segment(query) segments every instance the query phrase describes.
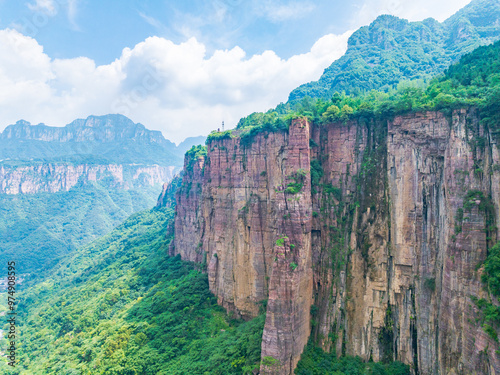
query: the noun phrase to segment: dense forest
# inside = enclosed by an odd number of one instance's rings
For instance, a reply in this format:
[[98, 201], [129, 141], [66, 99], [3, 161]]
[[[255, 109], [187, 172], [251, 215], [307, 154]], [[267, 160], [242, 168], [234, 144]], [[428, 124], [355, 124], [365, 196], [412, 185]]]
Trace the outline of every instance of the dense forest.
[[[167, 249], [173, 235], [165, 236], [172, 224], [173, 211], [170, 207], [143, 211], [132, 216], [112, 232], [64, 259], [56, 269], [35, 279], [27, 280], [18, 307], [20, 337], [19, 364], [15, 369], [8, 368], [5, 361], [0, 366], [2, 373], [26, 375], [51, 374], [64, 375], [89, 374], [166, 374], [250, 374], [260, 366], [261, 339], [265, 313], [247, 322], [235, 319], [217, 304], [208, 287], [207, 274], [202, 272], [205, 265], [186, 263], [178, 257], [167, 257]], [[312, 346], [304, 355], [297, 374], [409, 374], [409, 368], [400, 364], [365, 364], [357, 358], [344, 358], [337, 360], [335, 354], [321, 354]]]
[[400, 82], [417, 80], [424, 82], [441, 73], [451, 64], [455, 62], [463, 55], [482, 45], [486, 45], [498, 40], [500, 5], [497, 1], [479, 0], [472, 2], [442, 23], [431, 18], [418, 22], [412, 22], [392, 16], [384, 15], [377, 18], [373, 23], [358, 30], [350, 37], [346, 53], [326, 69], [318, 81], [304, 84], [292, 91], [288, 102], [295, 103], [306, 97], [328, 99], [337, 92], [344, 92], [350, 95], [366, 93], [374, 89], [385, 92], [395, 89]]
[[22, 345], [19, 351], [19, 364], [14, 371], [3, 364], [2, 373], [19, 374], [163, 374], [199, 373], [222, 374], [239, 373], [254, 366], [260, 359], [260, 341], [263, 325], [263, 316], [249, 322], [237, 321], [228, 316], [208, 290], [207, 276], [194, 266], [165, 255], [170, 238], [164, 237], [173, 214], [171, 209], [154, 209], [135, 214], [110, 234], [83, 248], [42, 279], [28, 281], [18, 308]]
[[8, 259], [17, 259], [23, 266], [21, 273], [25, 274], [56, 265], [64, 256], [81, 246], [109, 232], [133, 213], [151, 207], [158, 194], [159, 186], [144, 186], [139, 189], [126, 190], [108, 186], [103, 181], [86, 184], [80, 184], [67, 191], [52, 193], [22, 194], [14, 195], [0, 194], [0, 246], [2, 250], [0, 254], [0, 262], [5, 265]]

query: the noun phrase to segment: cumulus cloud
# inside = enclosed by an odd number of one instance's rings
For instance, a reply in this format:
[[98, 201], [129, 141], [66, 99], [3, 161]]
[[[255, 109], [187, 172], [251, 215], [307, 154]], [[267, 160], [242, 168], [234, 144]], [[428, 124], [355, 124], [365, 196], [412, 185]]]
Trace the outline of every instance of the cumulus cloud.
[[180, 45], [159, 37], [151, 37], [131, 48], [124, 49], [121, 54], [112, 64], [97, 66], [93, 60], [83, 57], [72, 59], [51, 59], [34, 39], [25, 36], [14, 30], [0, 30], [0, 83], [3, 89], [0, 94], [0, 120], [1, 128], [22, 118], [33, 123], [44, 122], [51, 125], [62, 126], [77, 118], [85, 117], [92, 114], [122, 113], [152, 129], [161, 130], [166, 137], [177, 142], [189, 136], [209, 133], [224, 120], [227, 126], [234, 126], [241, 117], [255, 111], [264, 111], [287, 99], [288, 93], [297, 86], [308, 81], [318, 79], [324, 69], [345, 52], [350, 31], [340, 35], [325, 35], [314, 44], [309, 52], [286, 59], [281, 58], [272, 51], [266, 51], [261, 54], [249, 56], [239, 46], [226, 50], [218, 50], [209, 56], [205, 46], [193, 37]]
[[390, 14], [413, 21], [419, 21], [431, 17], [441, 22], [448, 18], [466, 5], [472, 0], [443, 0], [439, 1], [431, 0], [423, 0], [419, 1], [409, 0], [365, 0], [359, 8], [356, 17], [353, 17], [353, 27], [357, 27], [371, 23], [376, 17], [382, 14]]

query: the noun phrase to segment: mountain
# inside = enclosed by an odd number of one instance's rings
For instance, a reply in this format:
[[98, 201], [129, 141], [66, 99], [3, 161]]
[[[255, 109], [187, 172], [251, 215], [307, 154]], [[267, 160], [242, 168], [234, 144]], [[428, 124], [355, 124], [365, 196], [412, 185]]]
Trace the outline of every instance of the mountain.
[[[265, 317], [262, 313], [250, 321], [238, 320], [219, 306], [208, 286], [208, 275], [203, 271], [203, 265], [184, 262], [178, 257], [165, 257], [173, 236], [172, 230], [175, 201], [175, 190], [165, 196], [166, 208], [147, 210], [134, 214], [112, 232], [67, 256], [54, 269], [28, 276], [19, 295], [18, 316], [19, 348], [17, 352], [19, 363], [15, 369], [9, 369], [4, 358], [0, 362], [0, 373], [5, 374], [142, 374], [147, 375], [166, 374], [252, 374], [260, 367], [261, 340]], [[341, 371], [376, 371], [381, 375], [409, 375], [409, 368], [401, 364], [366, 364], [355, 358], [328, 358]], [[0, 295], [0, 312], [7, 304], [6, 292]]]
[[[184, 173], [164, 187], [155, 209], [136, 214], [107, 236], [68, 255], [61, 255], [58, 264], [27, 276], [19, 301], [21, 343], [19, 350], [20, 367], [11, 373], [56, 374], [130, 373], [143, 374], [198, 374], [257, 373], [268, 375], [357, 373], [362, 374], [500, 374], [500, 245], [497, 238], [500, 207], [500, 42], [475, 49], [427, 84], [400, 85], [396, 90], [302, 101], [293, 111], [283, 106], [274, 111], [253, 114], [242, 120], [235, 131], [212, 132], [205, 146], [192, 147], [184, 157]], [[442, 25], [427, 19], [424, 26], [435, 30], [450, 56], [473, 46], [475, 35], [483, 41], [496, 33], [495, 4], [477, 1]], [[385, 48], [391, 46], [391, 30], [404, 30], [412, 40], [414, 25], [386, 16], [377, 20], [387, 26], [379, 40]], [[394, 67], [395, 84], [405, 72], [399, 61]], [[422, 69], [408, 61], [408, 67], [425, 72], [433, 67], [424, 60]], [[97, 206], [103, 210], [110, 206], [108, 201]], [[95, 186], [84, 181], [82, 187]], [[393, 33], [394, 40], [405, 42]]]
[[386, 91], [397, 86], [399, 82], [411, 80], [427, 80], [444, 71], [451, 63], [455, 62], [463, 55], [482, 45], [490, 44], [500, 38], [500, 5], [499, 1], [481, 0], [473, 0], [471, 3], [442, 23], [430, 18], [420, 22], [412, 22], [392, 16], [384, 15], [379, 17], [368, 26], [358, 29], [349, 39], [346, 53], [328, 67], [318, 81], [308, 83], [300, 86], [290, 93], [289, 102], [297, 102], [306, 97], [330, 99], [335, 92], [350, 94], [365, 92], [375, 89]]
[[34, 126], [25, 121], [19, 121], [14, 125], [7, 126], [0, 136], [0, 159], [11, 161], [15, 160], [44, 161], [61, 161], [75, 163], [84, 161], [115, 163], [172, 165], [177, 166], [181, 165], [181, 152], [177, 151], [175, 144], [165, 139], [161, 132], [148, 130], [141, 124], [136, 124], [126, 117], [121, 115], [108, 115], [104, 116], [91, 116], [86, 119], [76, 120], [64, 127], [52, 127], [41, 124]]
[[198, 136], [196, 137], [189, 137], [187, 138], [177, 146], [177, 151], [183, 155], [193, 146], [201, 145], [205, 144], [206, 138], [205, 136]]
[[133, 213], [153, 206], [163, 183], [170, 181], [179, 170], [186, 145], [204, 141], [203, 137], [189, 139], [179, 146], [165, 139], [160, 131], [152, 131], [120, 115], [108, 115], [76, 120], [64, 127], [51, 127], [43, 124], [32, 125], [25, 121], [20, 121], [7, 127], [0, 135], [0, 254], [0, 262], [15, 259], [21, 263], [24, 274], [54, 265], [66, 254], [111, 230]]
[[176, 194], [175, 235], [168, 254], [207, 265], [209, 287], [224, 308], [241, 318], [252, 319], [259, 315], [261, 301], [267, 301], [262, 343], [260, 374], [323, 374], [334, 373], [335, 365], [325, 366], [337, 355], [360, 356], [365, 362], [398, 360], [410, 366], [415, 374], [475, 373], [484, 374], [500, 373], [500, 308], [498, 223], [500, 219], [500, 78], [500, 42], [474, 50], [424, 88], [410, 86], [389, 94], [375, 93], [353, 97], [339, 95], [328, 101], [311, 101], [301, 112], [254, 114], [243, 120], [235, 131], [215, 132], [209, 136], [206, 149], [194, 148], [186, 154], [183, 180]]

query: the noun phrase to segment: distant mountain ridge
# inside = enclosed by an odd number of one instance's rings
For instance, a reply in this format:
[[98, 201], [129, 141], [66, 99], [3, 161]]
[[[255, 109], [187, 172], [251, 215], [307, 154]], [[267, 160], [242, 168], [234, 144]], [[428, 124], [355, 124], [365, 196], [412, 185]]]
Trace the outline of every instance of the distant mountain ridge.
[[401, 81], [421, 79], [428, 79], [442, 72], [453, 62], [463, 55], [482, 45], [490, 44], [500, 38], [500, 1], [475, 0], [442, 23], [431, 18], [418, 22], [411, 22], [394, 16], [384, 15], [380, 16], [368, 26], [359, 28], [349, 39], [346, 54], [328, 66], [318, 81], [310, 82], [300, 86], [290, 93], [289, 102], [296, 102], [305, 97], [330, 99], [335, 92], [344, 92], [353, 94], [374, 89], [385, 91], [396, 86]]
[[13, 125], [9, 125], [0, 135], [0, 160], [40, 162], [100, 163], [155, 164], [182, 167], [183, 154], [192, 144], [204, 143], [205, 137], [198, 137], [188, 138], [178, 146], [164, 137], [161, 132], [147, 129], [144, 125], [137, 123], [122, 115], [113, 114], [102, 116], [90, 116], [85, 119], [78, 119], [63, 127], [52, 127], [44, 124], [32, 125], [26, 121], [22, 120]]
[[204, 143], [205, 137], [188, 138], [178, 146], [165, 138], [160, 131], [153, 131], [121, 115], [105, 115], [76, 120], [64, 127], [52, 127], [44, 124], [32, 125], [24, 120], [9, 126], [0, 134], [0, 248], [0, 261], [15, 259], [21, 263], [25, 272], [30, 272], [56, 264], [59, 258], [111, 230], [133, 213], [154, 206], [163, 183], [170, 181], [181, 168], [184, 152], [194, 144]]
[[78, 119], [63, 127], [53, 127], [43, 124], [33, 125], [26, 121], [22, 120], [18, 121], [15, 125], [10, 125], [1, 133], [0, 138], [4, 140], [9, 139], [68, 142], [112, 142], [124, 140], [131, 140], [139, 142], [155, 142], [174, 149], [175, 144], [164, 138], [160, 131], [148, 130], [144, 125], [137, 123], [122, 115], [107, 115], [105, 116], [90, 116], [85, 119]]

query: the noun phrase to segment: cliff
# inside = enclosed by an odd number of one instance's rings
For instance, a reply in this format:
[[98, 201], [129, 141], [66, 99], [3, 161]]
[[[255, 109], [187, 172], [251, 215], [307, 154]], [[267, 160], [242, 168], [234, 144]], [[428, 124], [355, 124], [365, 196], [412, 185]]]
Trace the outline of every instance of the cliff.
[[171, 180], [176, 170], [175, 166], [163, 166], [155, 165], [149, 166], [112, 164], [104, 165], [83, 164], [77, 165], [52, 163], [21, 166], [0, 165], [0, 194], [18, 194], [55, 193], [61, 191], [67, 191], [79, 184], [85, 184], [95, 182], [103, 182], [109, 187], [127, 190], [147, 186], [155, 186]]
[[54, 127], [43, 124], [34, 125], [22, 120], [13, 125], [7, 126], [0, 134], [0, 161], [13, 162], [17, 161], [30, 162], [84, 164], [139, 164], [181, 167], [185, 151], [194, 144], [203, 143], [206, 137], [188, 138], [178, 146], [163, 137], [162, 132], [150, 130], [140, 123], [135, 123], [123, 115], [106, 115], [104, 116], [90, 116], [85, 119], [78, 119], [63, 127]]
[[267, 300], [267, 317], [263, 336], [261, 373], [291, 374], [310, 335], [325, 350], [335, 349], [338, 354], [358, 355], [367, 360], [399, 360], [412, 366], [415, 374], [474, 373], [483, 374], [500, 372], [500, 359], [496, 351], [498, 344], [479, 326], [480, 314], [470, 296], [486, 297], [478, 266], [486, 259], [488, 248], [495, 242], [500, 199], [500, 159], [495, 139], [481, 126], [474, 111], [461, 110], [448, 117], [438, 112], [412, 114], [381, 122], [376, 121], [337, 123], [319, 126], [304, 120], [294, 120], [288, 132], [258, 133], [251, 139], [236, 136], [209, 142], [207, 155], [185, 160], [186, 165], [191, 165], [178, 192], [174, 243], [170, 252], [196, 262], [206, 262], [211, 290], [225, 308], [244, 318], [256, 317], [263, 300]]

